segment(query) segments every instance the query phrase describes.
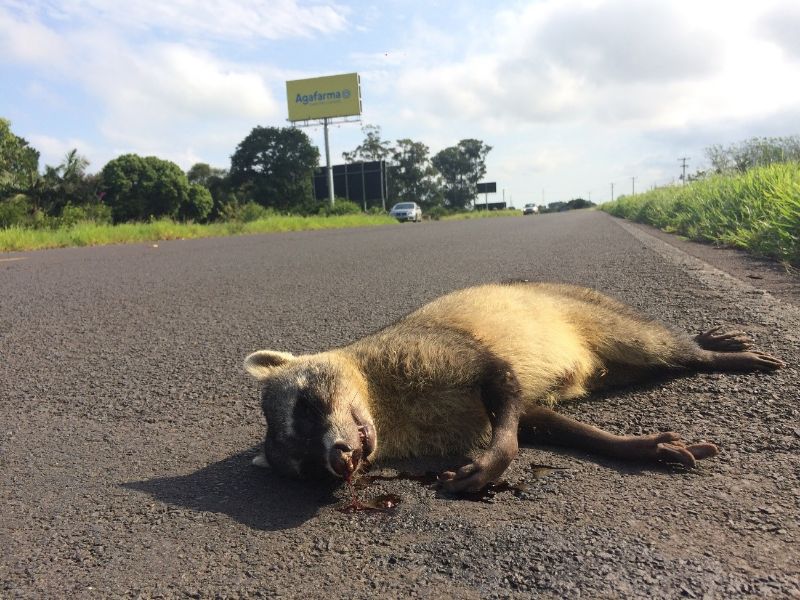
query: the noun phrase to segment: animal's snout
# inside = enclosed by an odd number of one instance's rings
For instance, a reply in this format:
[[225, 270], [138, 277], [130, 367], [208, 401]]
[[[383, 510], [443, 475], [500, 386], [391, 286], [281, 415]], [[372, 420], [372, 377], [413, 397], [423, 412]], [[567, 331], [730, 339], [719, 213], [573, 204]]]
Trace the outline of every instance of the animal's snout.
[[360, 461], [362, 453], [361, 448], [354, 448], [345, 442], [340, 441], [335, 443], [331, 449], [329, 455], [329, 460], [331, 467], [337, 474], [346, 479], [356, 470]]

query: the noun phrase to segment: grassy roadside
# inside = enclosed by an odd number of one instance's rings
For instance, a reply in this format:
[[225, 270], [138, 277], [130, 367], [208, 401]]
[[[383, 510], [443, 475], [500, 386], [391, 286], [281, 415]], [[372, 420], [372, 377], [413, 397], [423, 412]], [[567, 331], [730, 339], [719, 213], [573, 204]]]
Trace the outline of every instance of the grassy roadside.
[[613, 215], [658, 227], [666, 231], [682, 235], [690, 239], [746, 249], [751, 252], [800, 266], [800, 163], [783, 163], [753, 169], [742, 174], [712, 176], [686, 185], [660, 188], [604, 204], [600, 208]]
[[440, 220], [446, 221], [449, 220], [463, 220], [485, 218], [516, 216], [522, 216], [522, 212], [520, 210], [512, 209], [507, 209], [505, 210], [490, 210], [492, 211], [477, 210], [470, 212], [465, 212], [442, 216]]
[[117, 225], [103, 225], [90, 222], [80, 222], [70, 227], [57, 229], [39, 229], [15, 227], [0, 229], [0, 252], [5, 252], [51, 248], [104, 245], [178, 239], [188, 239], [262, 233], [375, 226], [396, 223], [395, 219], [381, 215], [364, 215], [358, 214], [326, 217], [272, 216], [249, 222], [231, 222], [204, 224], [181, 223], [166, 219], [145, 223], [125, 223]]
[[[396, 224], [397, 220], [386, 215], [355, 214], [335, 216], [293, 216], [275, 215], [248, 222], [232, 221], [207, 224], [181, 223], [167, 218], [146, 223], [126, 223], [115, 225], [98, 224], [93, 222], [80, 222], [68, 227], [55, 229], [45, 228], [38, 229], [14, 226], [0, 230], [0, 252], [25, 251], [52, 248], [75, 247], [148, 242], [163, 240], [204, 238], [277, 232], [365, 227]], [[441, 220], [457, 220], [522, 215], [518, 210], [462, 213], [444, 216]]]

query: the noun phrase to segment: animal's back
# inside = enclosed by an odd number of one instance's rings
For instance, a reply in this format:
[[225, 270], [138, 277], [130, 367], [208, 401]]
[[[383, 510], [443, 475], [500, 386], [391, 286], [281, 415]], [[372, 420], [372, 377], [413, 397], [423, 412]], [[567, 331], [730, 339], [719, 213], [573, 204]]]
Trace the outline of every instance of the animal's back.
[[691, 342], [687, 336], [672, 331], [656, 321], [646, 318], [629, 307], [592, 289], [563, 284], [519, 282], [507, 284], [489, 284], [457, 291], [434, 300], [406, 317], [407, 322], [461, 329], [467, 332], [512, 366], [521, 383], [526, 401], [552, 403], [585, 395], [595, 376], [610, 366], [624, 364], [634, 368], [670, 366]]
[[[611, 363], [656, 364], [674, 350], [675, 337], [661, 325], [641, 317], [627, 307], [599, 293], [583, 288], [554, 284], [518, 283], [485, 285], [452, 292], [416, 310], [393, 325], [346, 348], [361, 365], [373, 386], [378, 426], [382, 429], [386, 455], [445, 453], [488, 441], [489, 424], [475, 384], [485, 353], [475, 351], [475, 347], [487, 350], [511, 368], [519, 383], [524, 404], [551, 404], [585, 395]], [[459, 427], [442, 427], [442, 423], [459, 423]]]
[[[491, 284], [458, 291], [439, 298], [408, 316], [407, 320], [461, 329], [468, 332], [495, 354], [510, 364], [521, 384], [526, 401], [558, 400], [582, 395], [583, 388], [573, 385], [589, 376], [598, 366], [581, 324], [586, 310], [573, 305], [581, 302], [562, 293], [558, 286], [520, 283], [516, 284]], [[547, 398], [556, 391], [559, 397]]]

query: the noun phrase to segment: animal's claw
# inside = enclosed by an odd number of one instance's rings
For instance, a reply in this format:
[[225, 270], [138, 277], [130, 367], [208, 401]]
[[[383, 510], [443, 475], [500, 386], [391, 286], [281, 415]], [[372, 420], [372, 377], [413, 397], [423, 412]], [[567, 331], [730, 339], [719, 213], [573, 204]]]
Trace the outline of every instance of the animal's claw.
[[726, 352], [736, 352], [746, 350], [752, 347], [753, 343], [753, 339], [744, 332], [739, 330], [723, 331], [720, 325], [695, 337], [695, 340], [703, 349]]
[[475, 492], [486, 486], [498, 478], [506, 469], [513, 458], [501, 452], [490, 449], [477, 457], [471, 462], [454, 471], [446, 471], [440, 474], [438, 478], [442, 488], [447, 492], [452, 493]]

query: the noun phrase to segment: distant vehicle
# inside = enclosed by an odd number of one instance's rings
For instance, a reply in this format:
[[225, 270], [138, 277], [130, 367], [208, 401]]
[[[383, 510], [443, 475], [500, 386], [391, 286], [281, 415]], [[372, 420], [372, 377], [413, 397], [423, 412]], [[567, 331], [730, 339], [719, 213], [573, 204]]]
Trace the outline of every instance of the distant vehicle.
[[540, 211], [538, 211], [538, 206], [535, 204], [525, 204], [523, 210], [523, 215], [536, 214]]
[[394, 205], [391, 209], [389, 215], [401, 221], [409, 221], [420, 222], [422, 218], [422, 212], [420, 206], [413, 202], [403, 202]]

